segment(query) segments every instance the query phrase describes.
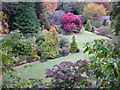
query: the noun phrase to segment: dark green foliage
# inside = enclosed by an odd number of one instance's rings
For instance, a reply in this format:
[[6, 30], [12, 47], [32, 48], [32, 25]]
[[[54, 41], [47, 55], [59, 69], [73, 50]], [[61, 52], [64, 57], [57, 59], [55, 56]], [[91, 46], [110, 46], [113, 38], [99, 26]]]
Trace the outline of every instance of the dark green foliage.
[[114, 31], [117, 37], [119, 35], [120, 29], [120, 1], [118, 2], [114, 2], [113, 5], [112, 10], [110, 14], [112, 22], [111, 25], [114, 30]]
[[107, 26], [108, 24], [107, 19], [104, 19], [103, 24], [102, 22], [103, 26]]
[[44, 41], [45, 43], [45, 36], [41, 31], [39, 32], [35, 35], [36, 39], [37, 49], [39, 55], [42, 53], [41, 50], [42, 47], [41, 46]]
[[77, 27], [73, 27], [72, 31], [75, 33], [79, 33], [80, 32], [79, 29], [81, 29]]
[[70, 52], [72, 53], [76, 53], [79, 48], [78, 47], [77, 43], [75, 39], [75, 35], [74, 37], [73, 35], [72, 40], [70, 47]]
[[85, 30], [90, 31], [90, 30], [92, 27], [92, 25], [91, 25], [89, 20], [87, 20], [87, 22], [85, 26]]
[[39, 22], [36, 15], [34, 8], [34, 3], [30, 2], [20, 2], [18, 3], [19, 5], [19, 9], [17, 13], [14, 17], [10, 17], [9, 24], [10, 25], [9, 29], [12, 30], [19, 30], [24, 34], [31, 33], [29, 34], [33, 35], [33, 33], [38, 33], [36, 32], [40, 31], [39, 24]]
[[[120, 65], [119, 67], [120, 63], [120, 47], [115, 43], [113, 43], [106, 39], [107, 40], [103, 39], [99, 39], [101, 40], [94, 40], [93, 42], [89, 42], [84, 45], [85, 51], [84, 49], [84, 53], [87, 52], [88, 52], [89, 55], [93, 55], [90, 58], [91, 62], [89, 63], [91, 63], [90, 68], [94, 69], [93, 70], [92, 74], [93, 72], [92, 78], [96, 78], [96, 79], [98, 83], [96, 83], [96, 86], [99, 87], [115, 87], [115, 85], [118, 85], [119, 88], [120, 84], [120, 69], [119, 71]], [[105, 80], [105, 84], [104, 82]], [[113, 83], [114, 81], [114, 85]]]
[[[2, 45], [4, 50], [6, 51], [7, 49], [8, 52], [8, 54], [12, 54], [16, 56], [19, 55], [31, 55], [34, 53], [32, 52], [34, 45], [32, 39], [28, 38], [29, 39], [24, 38], [22, 34], [16, 31], [14, 32], [12, 32], [7, 36], [2, 39]], [[10, 51], [8, 49], [12, 49]]]
[[73, 8], [71, 12], [75, 14], [76, 15], [82, 15], [83, 14], [84, 4], [83, 2], [77, 2]]
[[15, 15], [17, 13], [18, 9], [19, 9], [18, 4], [17, 2], [2, 2], [2, 10], [6, 15], [7, 13], [8, 17], [12, 15]]
[[95, 30], [93, 25], [90, 31], [90, 32], [94, 32]]

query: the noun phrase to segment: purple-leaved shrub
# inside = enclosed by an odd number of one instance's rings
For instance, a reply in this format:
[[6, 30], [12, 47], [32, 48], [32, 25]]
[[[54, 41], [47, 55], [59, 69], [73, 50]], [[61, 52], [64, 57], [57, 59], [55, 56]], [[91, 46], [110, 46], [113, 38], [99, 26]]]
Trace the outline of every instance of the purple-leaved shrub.
[[50, 16], [50, 21], [51, 25], [61, 25], [62, 16], [65, 14], [62, 10], [58, 10], [56, 11], [51, 14], [50, 14], [49, 18]]
[[88, 77], [89, 77], [91, 73], [91, 69], [89, 68], [89, 64], [87, 60], [78, 60], [80, 61], [76, 61], [75, 63], [67, 61], [62, 62], [58, 65], [55, 65], [54, 68], [50, 69], [47, 69], [46, 74], [46, 78], [51, 78], [52, 86], [52, 87], [56, 88], [60, 87], [58, 88], [76, 88], [77, 86], [80, 87], [84, 87], [82, 88], [86, 87], [90, 87], [92, 86], [90, 82], [88, 81]]

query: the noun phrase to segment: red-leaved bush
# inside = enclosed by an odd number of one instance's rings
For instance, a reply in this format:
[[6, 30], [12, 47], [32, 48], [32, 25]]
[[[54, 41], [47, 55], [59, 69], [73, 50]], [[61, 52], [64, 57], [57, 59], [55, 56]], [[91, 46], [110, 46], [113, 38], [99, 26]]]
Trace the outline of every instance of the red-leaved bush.
[[82, 23], [81, 19], [77, 17], [72, 13], [67, 13], [69, 14], [64, 14], [62, 17], [62, 21], [63, 29], [64, 29], [68, 32], [73, 33], [75, 29], [75, 28], [79, 28], [76, 30], [80, 31], [81, 28], [82, 30]]

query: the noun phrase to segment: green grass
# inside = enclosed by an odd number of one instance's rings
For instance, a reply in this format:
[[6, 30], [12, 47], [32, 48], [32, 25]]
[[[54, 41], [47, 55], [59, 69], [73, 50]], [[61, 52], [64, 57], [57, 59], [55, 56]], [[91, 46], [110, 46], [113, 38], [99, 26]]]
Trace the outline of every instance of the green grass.
[[[54, 65], [58, 64], [63, 61], [70, 61], [74, 62], [81, 59], [87, 59], [88, 61], [88, 55], [85, 53], [83, 53], [83, 48], [82, 48], [84, 43], [93, 41], [95, 39], [107, 39], [106, 37], [100, 36], [97, 35], [86, 31], [83, 31], [78, 34], [74, 36], [76, 36], [76, 40], [78, 44], [80, 51], [80, 53], [78, 53], [72, 54], [67, 56], [54, 59], [49, 60], [46, 62], [41, 62], [43, 63], [39, 62], [41, 63], [32, 64], [32, 67], [28, 66], [29, 67], [25, 68], [24, 67], [16, 69], [17, 72], [14, 73], [14, 75], [18, 74], [18, 76], [22, 77], [24, 79], [35, 78], [39, 79], [43, 79], [44, 81], [48, 81], [51, 79], [46, 79], [45, 76], [46, 69], [51, 69]], [[69, 36], [66, 36], [70, 41], [71, 42], [72, 35], [67, 35]]]

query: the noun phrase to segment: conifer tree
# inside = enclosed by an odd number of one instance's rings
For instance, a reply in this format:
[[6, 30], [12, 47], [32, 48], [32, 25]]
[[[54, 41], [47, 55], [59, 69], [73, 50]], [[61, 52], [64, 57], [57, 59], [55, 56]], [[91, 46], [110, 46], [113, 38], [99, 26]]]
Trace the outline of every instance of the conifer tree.
[[112, 21], [111, 25], [114, 30], [114, 31], [117, 37], [118, 33], [119, 35], [120, 29], [120, 1], [118, 2], [114, 2], [112, 6], [113, 6], [112, 9], [111, 14], [110, 12], [111, 17], [111, 21]]
[[9, 21], [10, 28], [9, 26], [10, 30], [19, 30], [24, 34], [28, 34], [28, 33], [32, 35], [33, 33], [37, 33], [40, 29], [39, 26], [39, 22], [36, 15], [34, 7], [34, 3], [32, 2], [21, 2], [17, 3], [19, 4], [19, 9], [15, 17], [9, 17], [13, 20], [9, 20], [10, 22]]
[[79, 48], [78, 47], [77, 43], [75, 39], [75, 35], [74, 37], [73, 35], [72, 40], [70, 47], [70, 52], [72, 53], [76, 53]]
[[89, 31], [90, 30], [92, 29], [92, 25], [91, 25], [89, 20], [87, 20], [87, 22], [85, 26], [85, 30]]
[[[111, 26], [113, 29], [115, 33], [115, 41], [117, 41], [117, 42], [120, 47], [120, 1], [118, 2], [114, 2], [112, 5], [112, 10], [110, 14], [111, 18], [111, 22], [112, 20], [111, 25]], [[116, 39], [117, 39], [118, 40], [116, 40]]]
[[60, 41], [58, 34], [55, 29], [56, 28], [51, 28], [49, 32], [44, 32], [46, 40], [45, 38], [45, 43], [44, 41], [41, 48], [42, 50], [42, 57], [51, 58], [56, 58], [58, 55], [58, 49]]

